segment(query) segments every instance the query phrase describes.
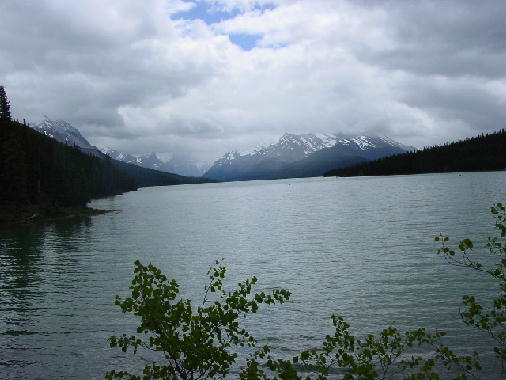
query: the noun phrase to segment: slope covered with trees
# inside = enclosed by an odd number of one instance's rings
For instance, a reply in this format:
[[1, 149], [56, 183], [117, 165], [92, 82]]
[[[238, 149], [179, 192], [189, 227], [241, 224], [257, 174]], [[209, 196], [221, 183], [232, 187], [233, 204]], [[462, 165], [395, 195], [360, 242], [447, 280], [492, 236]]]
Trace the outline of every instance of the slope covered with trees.
[[138, 189], [137, 182], [130, 176], [124, 174], [108, 160], [102, 160], [82, 153], [76, 148], [59, 143], [52, 139], [36, 132], [27, 126], [13, 121], [1, 120], [0, 125], [0, 175], [1, 179], [0, 194], [0, 200], [18, 204], [28, 204], [53, 203], [63, 206], [82, 206], [92, 198], [120, 193], [125, 191]]
[[36, 209], [40, 206], [75, 207], [82, 207], [93, 198], [118, 194], [126, 191], [135, 190], [139, 187], [209, 182], [201, 178], [187, 177], [146, 169], [107, 158], [96, 157], [82, 152], [78, 147], [68, 146], [35, 131], [24, 124], [11, 120], [10, 107], [4, 88], [0, 85], [0, 221], [16, 219], [15, 217], [2, 217], [7, 213], [15, 213], [21, 209], [32, 208]]
[[36, 132], [27, 126], [13, 121], [0, 120], [0, 139], [1, 143], [0, 156], [0, 201], [23, 204], [53, 203], [62, 206], [83, 206], [92, 198], [117, 194], [146, 186], [169, 185], [206, 182], [204, 179], [180, 176], [142, 168], [110, 159], [102, 159], [83, 153], [76, 147], [71, 147], [58, 142], [51, 138]]
[[338, 168], [326, 172], [324, 176], [365, 176], [380, 175], [413, 174], [436, 172], [471, 171], [506, 170], [506, 130], [502, 129], [496, 133], [486, 134], [456, 142], [444, 144], [444, 145], [425, 148], [417, 151], [399, 154], [369, 162], [344, 168]]

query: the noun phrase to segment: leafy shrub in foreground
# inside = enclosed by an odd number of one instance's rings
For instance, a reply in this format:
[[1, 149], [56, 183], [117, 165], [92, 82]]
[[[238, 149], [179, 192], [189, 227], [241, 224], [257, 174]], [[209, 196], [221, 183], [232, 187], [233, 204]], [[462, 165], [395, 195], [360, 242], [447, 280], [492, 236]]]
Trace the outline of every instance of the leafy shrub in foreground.
[[[155, 363], [146, 365], [143, 372], [142, 379], [200, 379], [223, 378], [229, 373], [231, 365], [235, 362], [238, 355], [230, 350], [235, 346], [255, 346], [256, 341], [239, 323], [240, 319], [250, 313], [255, 313], [261, 304], [283, 303], [289, 299], [290, 293], [284, 289], [269, 292], [252, 293], [252, 287], [257, 281], [256, 276], [238, 284], [238, 288], [227, 293], [223, 288], [223, 281], [226, 271], [225, 267], [219, 266], [219, 262], [208, 271], [210, 282], [205, 288], [204, 301], [195, 310], [190, 299], [177, 299], [180, 287], [174, 279], [170, 281], [153, 265], [144, 266], [136, 260], [130, 298], [122, 299], [116, 296], [116, 304], [120, 306], [124, 313], [128, 312], [140, 317], [141, 323], [137, 330], [143, 337], [125, 335], [110, 338], [110, 347], [120, 347], [125, 353], [129, 347], [136, 353], [139, 348], [163, 352], [166, 361], [163, 365]], [[111, 371], [105, 377], [109, 379], [118, 378], [138, 379], [142, 378], [122, 371]], [[219, 295], [213, 300], [207, 299], [213, 293]]]
[[[252, 293], [257, 277], [239, 283], [237, 289], [227, 292], [222, 288], [226, 270], [218, 261], [209, 271], [209, 284], [205, 287], [204, 302], [194, 310], [190, 300], [178, 298], [179, 286], [175, 280], [170, 281], [153, 265], [144, 266], [136, 260], [130, 298], [122, 299], [117, 296], [116, 301], [124, 313], [128, 312], [140, 317], [141, 323], [137, 330], [142, 337], [124, 335], [110, 338], [110, 347], [119, 347], [125, 352], [130, 348], [136, 353], [139, 348], [162, 352], [165, 359], [163, 363], [154, 363], [146, 365], [141, 376], [122, 371], [112, 371], [106, 374], [106, 379], [203, 379], [226, 378], [239, 355], [230, 349], [237, 346], [256, 347], [256, 340], [239, 323], [241, 318], [250, 313], [255, 313], [261, 304], [283, 303], [289, 300], [290, 292], [281, 289], [268, 293]], [[459, 356], [441, 342], [444, 332], [429, 333], [423, 328], [402, 333], [394, 327], [389, 327], [377, 334], [359, 338], [350, 333], [348, 323], [340, 316], [331, 316], [335, 334], [325, 337], [321, 349], [304, 351], [290, 360], [274, 358], [268, 346], [261, 347], [248, 356], [238, 375], [242, 379], [282, 380], [325, 379], [364, 380], [399, 378], [407, 380], [465, 379], [476, 378], [481, 366], [476, 352], [468, 356]], [[446, 246], [449, 238], [441, 234], [434, 239], [442, 244], [438, 251], [452, 264], [487, 273], [499, 282], [500, 295], [494, 299], [490, 309], [486, 310], [471, 296], [462, 297], [467, 310], [460, 314], [466, 324], [485, 331], [493, 338], [495, 354], [502, 364], [506, 363], [506, 334], [504, 324], [506, 320], [506, 215], [505, 206], [499, 203], [490, 208], [495, 217], [500, 236], [489, 238], [487, 245], [489, 253], [501, 257], [494, 267], [488, 268], [470, 257], [475, 244], [469, 239], [461, 240], [457, 251]], [[218, 295], [210, 300], [210, 295]], [[501, 374], [506, 374], [503, 366]]]
[[493, 266], [486, 266], [473, 258], [474, 243], [469, 239], [462, 240], [458, 245], [457, 249], [452, 249], [446, 245], [449, 238], [441, 234], [434, 239], [441, 242], [441, 248], [437, 251], [444, 256], [450, 264], [471, 269], [485, 273], [492, 277], [498, 283], [499, 293], [493, 300], [488, 310], [478, 302], [474, 296], [467, 295], [463, 296], [463, 304], [466, 309], [460, 316], [467, 325], [485, 331], [495, 342], [494, 351], [496, 356], [502, 364], [502, 373], [506, 376], [506, 370], [504, 366], [506, 362], [506, 248], [506, 206], [500, 202], [491, 207], [491, 212], [495, 217], [496, 221], [495, 226], [499, 232], [497, 236], [489, 237], [486, 247], [491, 255], [499, 258]]

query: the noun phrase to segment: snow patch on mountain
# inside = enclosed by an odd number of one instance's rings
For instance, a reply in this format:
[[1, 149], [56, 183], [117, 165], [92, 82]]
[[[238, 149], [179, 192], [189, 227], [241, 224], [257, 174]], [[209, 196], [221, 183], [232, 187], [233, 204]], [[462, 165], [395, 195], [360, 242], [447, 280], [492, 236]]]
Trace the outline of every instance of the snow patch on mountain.
[[68, 145], [76, 145], [80, 147], [88, 148], [92, 147], [90, 143], [82, 136], [78, 129], [77, 129], [67, 122], [62, 120], [51, 120], [46, 116], [44, 120], [33, 127], [37, 131]]
[[170, 154], [171, 159], [166, 161], [159, 158], [157, 154], [153, 152], [146, 154], [136, 154], [134, 155], [121, 152], [111, 148], [107, 148], [102, 151], [112, 158], [121, 161], [139, 166], [150, 169], [190, 176], [201, 176], [204, 171], [208, 169], [209, 165], [205, 163], [200, 163], [198, 164], [184, 158], [180, 158], [176, 155]]
[[371, 141], [369, 137], [365, 136], [361, 135], [363, 136], [358, 136], [354, 138], [351, 139], [351, 141], [355, 143], [361, 150], [365, 150], [367, 149], [376, 147], [376, 145]]
[[179, 157], [171, 155], [171, 160], [167, 161], [163, 161], [154, 153], [135, 155], [124, 153], [111, 148], [107, 148], [101, 151], [96, 147], [91, 145], [81, 134], [78, 129], [74, 127], [68, 122], [61, 120], [51, 120], [46, 116], [44, 121], [33, 126], [36, 131], [65, 144], [71, 146], [77, 146], [83, 152], [100, 157], [107, 155], [113, 159], [151, 169], [191, 176], [200, 176], [204, 171], [208, 169], [209, 165], [204, 163], [195, 164], [185, 157]]
[[379, 139], [380, 139], [384, 142], [389, 145], [403, 149], [404, 149], [407, 151], [417, 150], [416, 149], [416, 148], [412, 146], [408, 146], [400, 143], [386, 136], [380, 136]]
[[41, 122], [31, 127], [38, 132], [43, 134], [69, 146], [77, 146], [81, 151], [95, 156], [102, 157], [101, 151], [96, 147], [91, 145], [81, 134], [79, 130], [66, 121], [60, 120], [52, 120], [45, 116], [45, 119]]
[[413, 147], [407, 147], [385, 136], [379, 137], [374, 137], [362, 135], [356, 136], [349, 136], [335, 135], [326, 133], [294, 134], [286, 133], [275, 143], [264, 146], [258, 146], [248, 151], [241, 153], [237, 151], [233, 151], [225, 153], [222, 158], [215, 161], [214, 165], [221, 166], [226, 164], [231, 161], [247, 157], [261, 156], [266, 157], [282, 157], [284, 152], [291, 152], [293, 156], [298, 155], [299, 160], [317, 151], [341, 145], [344, 146], [353, 146], [362, 151], [377, 148], [380, 143], [385, 144], [389, 146], [401, 148], [408, 150]]
[[334, 168], [333, 163], [341, 164], [358, 162], [373, 159], [414, 149], [403, 145], [387, 137], [370, 136], [362, 135], [355, 136], [340, 134], [316, 133], [298, 134], [286, 133], [275, 143], [255, 148], [251, 151], [241, 153], [234, 151], [228, 152], [218, 159], [203, 176], [223, 180], [266, 179], [279, 178], [285, 175], [303, 176], [320, 175], [324, 172], [318, 168]]

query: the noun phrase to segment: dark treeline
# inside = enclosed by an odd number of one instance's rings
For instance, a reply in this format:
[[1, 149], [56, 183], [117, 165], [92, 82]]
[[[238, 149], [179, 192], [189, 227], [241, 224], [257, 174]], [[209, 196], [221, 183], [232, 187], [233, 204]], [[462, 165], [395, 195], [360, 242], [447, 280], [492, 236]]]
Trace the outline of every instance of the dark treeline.
[[120, 193], [124, 191], [137, 189], [137, 184], [130, 176], [126, 176], [110, 162], [84, 154], [77, 148], [64, 145], [17, 122], [0, 120], [0, 172], [1, 176], [0, 199], [4, 201], [20, 204], [28, 204], [52, 203], [62, 206], [82, 206], [92, 198]]
[[330, 170], [323, 175], [327, 176], [361, 176], [407, 174], [414, 174], [434, 172], [473, 171], [502, 170], [506, 169], [506, 131], [503, 129], [497, 132], [446, 144], [440, 146], [428, 147], [417, 151], [400, 154], [353, 166]]
[[219, 182], [219, 181], [198, 177], [188, 177], [166, 172], [162, 172], [152, 169], [143, 168], [137, 165], [131, 164], [108, 158], [109, 161], [122, 172], [133, 178], [138, 187], [161, 186], [183, 184], [193, 184], [213, 182]]
[[99, 158], [83, 153], [76, 147], [68, 146], [37, 132], [23, 124], [5, 119], [0, 119], [0, 202], [5, 204], [32, 205], [49, 204], [65, 207], [80, 207], [93, 198], [118, 194], [145, 186], [182, 184], [204, 182], [203, 179], [185, 177], [142, 168], [110, 159]]

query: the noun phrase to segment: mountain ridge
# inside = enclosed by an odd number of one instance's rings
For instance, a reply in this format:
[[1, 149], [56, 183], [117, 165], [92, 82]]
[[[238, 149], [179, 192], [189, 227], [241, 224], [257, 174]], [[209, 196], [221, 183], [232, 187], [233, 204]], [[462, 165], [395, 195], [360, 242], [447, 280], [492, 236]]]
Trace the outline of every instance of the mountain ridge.
[[71, 146], [77, 146], [82, 152], [102, 158], [108, 156], [116, 160], [135, 165], [148, 169], [152, 169], [164, 172], [187, 176], [201, 176], [205, 169], [183, 158], [174, 157], [169, 161], [162, 161], [154, 152], [138, 155], [133, 155], [110, 148], [102, 150], [90, 144], [86, 138], [81, 134], [79, 130], [66, 121], [62, 120], [53, 120], [46, 116], [43, 121], [32, 126], [33, 129], [64, 144]]
[[62, 120], [53, 120], [46, 116], [43, 121], [32, 126], [33, 129], [68, 146], [76, 146], [85, 153], [104, 158], [104, 154], [95, 146], [91, 145], [86, 138], [84, 138], [78, 129], [72, 126], [69, 122]]
[[205, 166], [198, 165], [191, 161], [174, 155], [171, 159], [167, 161], [161, 160], [155, 152], [137, 155], [128, 154], [111, 148], [107, 148], [101, 151], [114, 159], [149, 169], [153, 169], [165, 172], [174, 173], [187, 176], [201, 176], [204, 172], [206, 168]]
[[204, 173], [204, 177], [227, 181], [236, 180], [269, 179], [320, 176], [327, 170], [345, 165], [349, 165], [415, 149], [402, 144], [384, 136], [369, 136], [361, 135], [353, 136], [341, 134], [316, 134], [310, 133], [302, 134], [284, 133], [276, 143], [256, 149], [249, 153], [241, 154], [236, 151], [226, 153], [214, 163], [208, 171]]
[[10, 120], [0, 120], [0, 139], [2, 147], [0, 154], [0, 204], [5, 203], [22, 206], [53, 205], [66, 207], [71, 206], [84, 207], [87, 202], [95, 198], [120, 194], [124, 192], [136, 190], [140, 187], [203, 183], [216, 181], [201, 178], [180, 176], [175, 174], [148, 169], [114, 160], [104, 155], [104, 158], [84, 153], [77, 144], [69, 140], [65, 143], [60, 142], [53, 136], [46, 135], [26, 125]]
[[453, 142], [387, 157], [380, 158], [376, 160], [347, 167], [335, 168], [326, 172], [324, 176], [360, 176], [393, 175], [415, 174], [445, 172], [499, 170], [506, 170], [506, 129], [495, 132], [481, 135]]

